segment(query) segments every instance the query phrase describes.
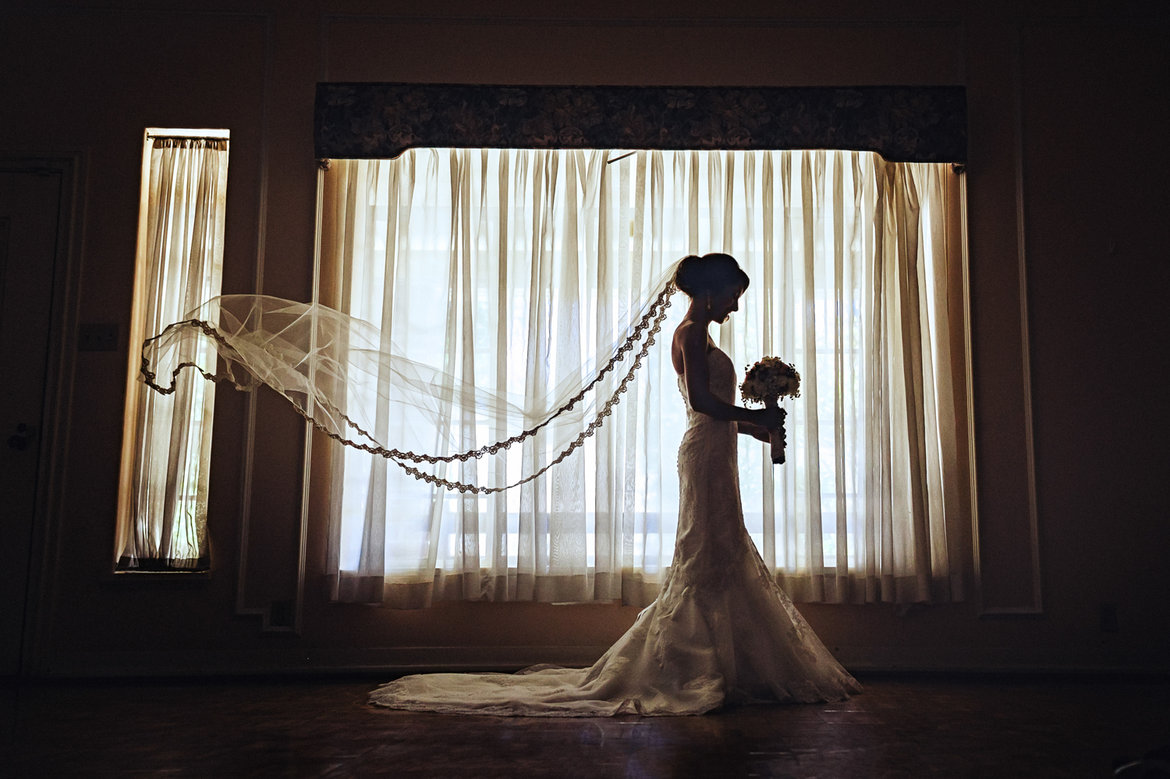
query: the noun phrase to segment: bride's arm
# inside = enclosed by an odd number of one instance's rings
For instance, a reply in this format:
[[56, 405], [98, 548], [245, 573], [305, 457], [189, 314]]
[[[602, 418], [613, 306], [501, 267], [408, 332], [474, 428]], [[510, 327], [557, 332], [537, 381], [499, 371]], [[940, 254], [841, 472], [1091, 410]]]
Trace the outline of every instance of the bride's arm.
[[750, 422], [742, 422], [737, 422], [737, 430], [739, 434], [748, 435], [766, 443], [770, 443], [771, 439], [768, 429], [761, 425]]
[[777, 409], [752, 410], [723, 401], [711, 392], [709, 384], [710, 377], [707, 361], [707, 330], [697, 323], [684, 321], [675, 332], [674, 341], [681, 349], [684, 380], [691, 407], [696, 411], [720, 420], [755, 425], [766, 429], [769, 423], [779, 424], [779, 413]]

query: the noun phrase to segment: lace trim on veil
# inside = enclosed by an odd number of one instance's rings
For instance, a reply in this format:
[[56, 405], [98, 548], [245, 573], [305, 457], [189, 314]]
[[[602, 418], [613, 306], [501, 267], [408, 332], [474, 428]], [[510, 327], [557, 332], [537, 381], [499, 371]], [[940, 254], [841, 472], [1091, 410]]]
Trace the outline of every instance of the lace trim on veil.
[[[512, 436], [476, 449], [445, 454], [423, 454], [386, 445], [347, 412], [345, 399], [352, 374], [369, 374], [369, 367], [358, 370], [348, 362], [353, 358], [344, 345], [348, 334], [355, 330], [376, 331], [371, 325], [319, 304], [305, 304], [261, 295], [230, 295], [211, 299], [188, 319], [172, 323], [143, 343], [141, 373], [145, 384], [163, 395], [174, 393], [182, 370], [195, 369], [203, 378], [247, 391], [263, 383], [289, 400], [298, 414], [319, 431], [343, 445], [388, 459], [414, 478], [460, 493], [488, 494], [505, 491], [534, 480], [567, 458], [598, 430], [626, 392], [660, 330], [676, 287], [668, 281], [589, 382], [550, 413], [535, 410], [509, 411], [509, 416], [541, 420]], [[444, 478], [414, 466], [470, 461], [493, 456], [530, 439], [559, 421], [561, 439], [570, 425], [579, 430], [581, 407], [588, 394], [636, 350], [608, 399], [594, 401], [592, 419], [573, 439], [550, 448], [557, 453], [542, 466], [509, 484], [488, 486]], [[397, 355], [377, 354], [373, 359], [376, 366], [395, 366], [390, 370], [413, 395], [407, 402], [428, 409], [437, 396], [453, 396], [461, 382], [448, 376], [423, 380], [419, 371], [434, 371]], [[472, 388], [477, 404], [498, 412], [504, 401]], [[329, 344], [331, 352], [314, 345], [315, 339]], [[353, 351], [369, 360], [370, 349]], [[159, 374], [169, 377], [169, 383], [160, 383]], [[268, 329], [274, 318], [280, 326]]]

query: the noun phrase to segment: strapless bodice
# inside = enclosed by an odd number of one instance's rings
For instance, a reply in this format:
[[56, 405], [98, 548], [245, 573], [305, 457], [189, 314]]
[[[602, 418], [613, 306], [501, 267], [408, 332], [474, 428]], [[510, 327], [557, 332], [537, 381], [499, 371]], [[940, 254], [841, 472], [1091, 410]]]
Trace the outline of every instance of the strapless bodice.
[[[716, 347], [712, 346], [707, 349], [707, 360], [709, 375], [709, 385], [712, 392], [716, 397], [725, 402], [734, 404], [737, 386], [737, 378], [733, 362], [727, 354]], [[688, 428], [702, 422], [715, 421], [705, 415], [698, 413], [692, 408], [687, 392], [684, 376], [679, 375], [677, 379], [680, 392], [682, 395], [688, 411]]]

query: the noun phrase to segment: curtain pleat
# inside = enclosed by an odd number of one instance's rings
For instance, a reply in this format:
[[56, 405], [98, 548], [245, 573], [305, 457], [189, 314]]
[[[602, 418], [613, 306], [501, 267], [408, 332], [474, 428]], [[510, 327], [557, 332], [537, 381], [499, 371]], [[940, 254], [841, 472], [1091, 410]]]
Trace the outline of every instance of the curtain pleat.
[[[741, 482], [747, 527], [776, 578], [798, 602], [926, 602], [962, 598], [971, 567], [962, 187], [949, 165], [888, 163], [873, 154], [842, 152], [638, 152], [625, 157], [604, 150], [415, 150], [396, 160], [340, 160], [323, 175], [323, 265], [333, 299], [322, 301], [381, 325], [384, 343], [479, 386], [537, 401], [548, 387], [588, 379], [582, 367], [621, 335], [612, 324], [644, 301], [630, 297], [684, 254], [723, 251], [736, 255], [753, 281], [736, 315], [714, 335], [739, 366], [771, 354], [795, 363], [802, 376], [802, 397], [787, 402], [789, 463], [775, 468], [759, 442], [741, 440]], [[337, 448], [313, 485], [330, 493], [329, 575], [335, 599], [417, 608], [442, 599], [577, 601], [614, 600], [641, 605], [652, 600], [673, 548], [678, 496], [675, 456], [686, 417], [666, 341], [687, 306], [680, 294], [637, 380], [597, 434], [558, 467], [518, 489], [486, 496], [443, 493], [364, 453]], [[511, 434], [452, 394], [442, 399], [440, 423], [453, 425], [465, 450]], [[376, 421], [379, 439], [416, 451], [435, 450], [437, 431], [413, 429], [388, 408]], [[505, 482], [536, 467], [536, 452], [526, 446], [485, 466], [491, 483]], [[470, 481], [484, 474], [474, 463], [451, 465], [448, 475]]]

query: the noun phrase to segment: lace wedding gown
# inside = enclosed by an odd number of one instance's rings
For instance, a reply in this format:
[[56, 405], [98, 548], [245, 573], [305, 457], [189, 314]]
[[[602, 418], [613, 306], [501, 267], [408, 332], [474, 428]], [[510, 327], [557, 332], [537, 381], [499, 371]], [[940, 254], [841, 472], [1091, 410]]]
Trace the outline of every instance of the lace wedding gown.
[[[531, 716], [604, 716], [632, 713], [647, 715], [688, 715], [704, 713], [724, 705], [783, 701], [804, 702], [840, 700], [861, 687], [833, 658], [770, 575], [744, 527], [737, 468], [737, 433], [735, 423], [718, 421], [691, 409], [688, 401], [688, 426], [679, 449], [680, 511], [674, 559], [656, 601], [640, 612], [633, 626], [588, 670], [538, 665], [517, 673], [439, 673], [406, 676], [375, 689], [369, 703], [388, 708], [472, 714]], [[722, 399], [733, 403], [736, 384], [735, 368], [726, 353], [712, 347], [708, 353], [712, 392]]]

